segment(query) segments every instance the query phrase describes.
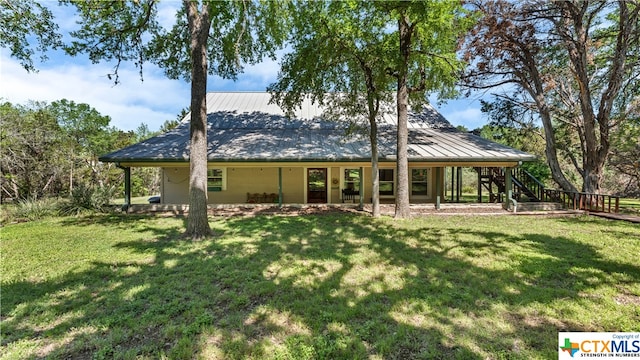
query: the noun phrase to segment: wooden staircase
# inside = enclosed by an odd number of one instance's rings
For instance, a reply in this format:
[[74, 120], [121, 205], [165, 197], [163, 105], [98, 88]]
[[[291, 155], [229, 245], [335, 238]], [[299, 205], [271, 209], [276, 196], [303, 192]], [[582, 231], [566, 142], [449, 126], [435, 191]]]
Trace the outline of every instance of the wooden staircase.
[[[526, 196], [530, 202], [540, 202], [545, 200], [545, 189], [544, 185], [524, 169], [518, 168], [511, 171], [512, 193], [514, 198], [518, 201], [521, 201], [522, 196]], [[495, 167], [485, 167], [481, 168], [477, 167], [475, 169], [479, 175], [480, 186], [484, 187], [489, 193], [489, 198], [490, 202], [503, 202], [505, 193], [507, 193], [504, 168]]]
[[546, 189], [544, 185], [533, 176], [525, 170], [520, 168], [512, 169], [510, 173], [512, 188], [506, 190], [505, 174], [503, 168], [493, 167], [486, 167], [482, 168], [476, 167], [479, 179], [479, 202], [481, 202], [480, 190], [483, 186], [490, 193], [490, 202], [504, 202], [504, 197], [508, 190], [512, 191], [512, 196], [519, 204], [522, 209], [523, 195], [527, 198], [524, 202], [530, 203], [524, 207], [533, 210], [553, 210], [564, 209], [581, 210], [590, 213], [618, 213], [620, 205], [620, 196], [577, 192], [571, 192], [560, 190]]

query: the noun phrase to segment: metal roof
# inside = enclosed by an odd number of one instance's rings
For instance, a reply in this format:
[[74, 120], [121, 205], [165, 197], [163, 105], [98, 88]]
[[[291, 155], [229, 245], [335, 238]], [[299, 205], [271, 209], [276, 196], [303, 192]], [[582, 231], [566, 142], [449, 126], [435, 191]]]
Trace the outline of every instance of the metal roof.
[[[350, 128], [348, 121], [330, 121], [323, 118], [323, 108], [307, 99], [290, 119], [278, 105], [270, 104], [271, 94], [262, 92], [216, 92], [207, 94], [208, 132], [208, 160], [212, 162], [347, 161], [370, 161], [371, 157], [368, 135], [357, 132], [348, 133]], [[498, 162], [529, 161], [535, 159], [533, 155], [457, 130], [429, 104], [419, 111], [409, 113], [409, 161], [446, 162]], [[189, 114], [175, 129], [141, 142], [103, 156], [99, 160], [106, 162], [185, 162], [189, 160]], [[396, 157], [396, 114], [384, 114], [379, 121], [379, 159], [393, 161]]]

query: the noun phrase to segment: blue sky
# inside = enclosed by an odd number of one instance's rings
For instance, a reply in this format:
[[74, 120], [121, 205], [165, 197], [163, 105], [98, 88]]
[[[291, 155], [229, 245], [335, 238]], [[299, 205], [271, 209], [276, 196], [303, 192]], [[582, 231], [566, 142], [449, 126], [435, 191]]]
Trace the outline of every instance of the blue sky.
[[[158, 67], [148, 62], [144, 67], [144, 81], [141, 81], [138, 71], [132, 64], [122, 64], [120, 70], [120, 84], [116, 85], [105, 76], [112, 71], [113, 63], [92, 64], [87, 57], [70, 57], [58, 51], [48, 52], [49, 60], [43, 63], [36, 62], [37, 73], [27, 73], [15, 59], [9, 57], [9, 51], [0, 48], [0, 99], [17, 104], [24, 104], [30, 100], [51, 102], [62, 99], [66, 99], [81, 103], [86, 103], [95, 108], [102, 114], [111, 116], [111, 125], [124, 130], [134, 130], [142, 123], [146, 123], [151, 130], [156, 130], [167, 120], [174, 119], [181, 110], [189, 106], [190, 100], [190, 85], [184, 81], [168, 79]], [[265, 61], [253, 66], [248, 66], [235, 82], [210, 75], [208, 82], [208, 91], [264, 91], [268, 85], [276, 80], [279, 67], [277, 62], [266, 58]], [[480, 103], [475, 97], [452, 100], [444, 104], [433, 104], [453, 125], [463, 125], [472, 130], [487, 123], [486, 117], [480, 112]], [[73, 13], [68, 8], [51, 5], [62, 32], [70, 30], [74, 24]], [[160, 19], [166, 27], [173, 21], [176, 2], [162, 2], [163, 6], [160, 10]]]

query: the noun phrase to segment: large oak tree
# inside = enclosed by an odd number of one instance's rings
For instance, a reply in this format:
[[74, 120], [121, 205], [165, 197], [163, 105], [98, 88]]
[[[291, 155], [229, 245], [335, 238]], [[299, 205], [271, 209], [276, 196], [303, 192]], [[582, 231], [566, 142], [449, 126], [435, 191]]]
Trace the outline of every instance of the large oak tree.
[[633, 103], [638, 101], [640, 85], [640, 22], [639, 17], [640, 5], [639, 1], [533, 1], [512, 2], [501, 0], [475, 2], [475, 6], [482, 14], [480, 21], [468, 38], [465, 49], [466, 58], [474, 66], [465, 78], [467, 86], [480, 89], [503, 88], [502, 98], [535, 113], [543, 125], [546, 142], [545, 153], [555, 182], [565, 191], [576, 191], [577, 186], [569, 180], [561, 166], [560, 156], [564, 156], [572, 163], [582, 179], [582, 192], [599, 193], [606, 163], [611, 152], [611, 135], [633, 116]]
[[176, 13], [177, 23], [169, 30], [162, 28], [157, 21], [158, 0], [122, 1], [106, 2], [102, 1], [66, 0], [78, 9], [81, 28], [71, 34], [76, 39], [67, 49], [70, 54], [87, 53], [93, 61], [115, 61], [113, 76], [118, 82], [118, 69], [122, 61], [132, 61], [142, 71], [144, 62], [151, 61], [162, 67], [170, 78], [183, 78], [191, 81], [190, 166], [189, 213], [187, 224], [186, 237], [201, 238], [210, 234], [207, 213], [207, 122], [206, 108], [207, 74], [214, 74], [227, 78], [234, 78], [242, 71], [244, 63], [256, 63], [266, 55], [272, 54], [282, 39], [280, 30], [285, 23], [280, 15], [281, 2], [257, 2], [248, 0], [236, 1], [183, 1], [181, 9]]
[[465, 64], [457, 58], [458, 42], [470, 24], [471, 19], [460, 2], [433, 0], [429, 1], [391, 1], [375, 3], [380, 12], [389, 14], [396, 27], [386, 49], [394, 49], [387, 55], [390, 62], [386, 72], [397, 80], [396, 94], [397, 110], [397, 171], [396, 218], [405, 218], [410, 215], [409, 202], [408, 141], [408, 114], [410, 99], [416, 107], [425, 102], [427, 93], [439, 93], [441, 99], [455, 94], [454, 85]]
[[390, 79], [385, 73], [386, 65], [384, 55], [380, 50], [384, 43], [384, 31], [388, 18], [377, 13], [371, 2], [335, 2], [299, 1], [293, 8], [291, 33], [289, 39], [293, 51], [283, 57], [277, 82], [269, 86], [269, 90], [274, 93], [274, 99], [278, 104], [289, 112], [295, 110], [307, 96], [326, 106], [325, 116], [350, 122], [348, 137], [357, 134], [363, 129], [370, 141], [372, 172], [372, 215], [376, 217], [380, 216], [377, 132], [377, 121], [381, 103], [389, 102]]
[[[330, 101], [333, 107], [340, 107], [351, 117], [364, 116], [367, 120], [372, 152], [374, 216], [378, 214], [376, 122], [381, 103], [389, 102], [393, 90], [396, 90], [398, 120], [396, 189], [396, 218], [409, 217], [408, 131], [407, 122], [409, 99], [417, 108], [426, 101], [427, 94], [436, 92], [445, 97], [452, 94], [454, 85], [462, 66], [456, 55], [458, 40], [468, 24], [468, 18], [460, 3], [449, 1], [402, 1], [362, 2], [354, 1], [319, 3], [302, 1], [296, 7], [291, 41], [294, 51], [285, 57], [278, 82], [270, 88], [277, 92], [276, 100], [287, 108], [298, 105], [306, 91], [316, 99]], [[339, 96], [324, 96], [327, 91], [339, 92]]]

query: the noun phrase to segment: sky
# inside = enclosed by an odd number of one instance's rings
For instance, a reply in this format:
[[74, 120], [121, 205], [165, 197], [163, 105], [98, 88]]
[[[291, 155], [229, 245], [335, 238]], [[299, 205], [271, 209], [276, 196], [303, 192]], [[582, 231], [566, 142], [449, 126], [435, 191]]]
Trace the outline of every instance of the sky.
[[[125, 131], [134, 130], [144, 123], [153, 131], [158, 130], [165, 121], [176, 119], [177, 115], [190, 104], [190, 84], [182, 80], [171, 80], [165, 76], [163, 70], [150, 63], [144, 64], [142, 81], [138, 70], [131, 64], [121, 64], [119, 82], [117, 86], [106, 76], [113, 71], [114, 63], [102, 62], [94, 65], [86, 56], [69, 57], [60, 51], [48, 51], [48, 61], [40, 62], [38, 54], [34, 58], [34, 64], [39, 71], [32, 73], [27, 72], [16, 59], [11, 58], [8, 49], [0, 49], [0, 99], [15, 104], [25, 104], [30, 100], [51, 102], [63, 99], [89, 104], [103, 115], [111, 116], [111, 125]], [[207, 91], [265, 91], [267, 86], [276, 80], [279, 68], [277, 60], [267, 59], [255, 65], [246, 67], [244, 73], [239, 75], [236, 81], [229, 80], [209, 75]], [[456, 100], [451, 100], [444, 104], [433, 104], [454, 126], [462, 125], [472, 130], [487, 123], [487, 117], [480, 112], [480, 101], [476, 98], [463, 98]], [[74, 27], [74, 13], [68, 8], [51, 5], [56, 21], [60, 26], [60, 31], [65, 33]], [[177, 2], [161, 2], [163, 6], [159, 13], [161, 23], [166, 26], [171, 26]]]

